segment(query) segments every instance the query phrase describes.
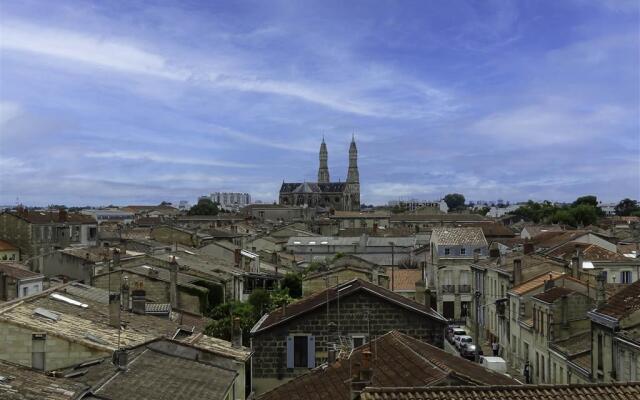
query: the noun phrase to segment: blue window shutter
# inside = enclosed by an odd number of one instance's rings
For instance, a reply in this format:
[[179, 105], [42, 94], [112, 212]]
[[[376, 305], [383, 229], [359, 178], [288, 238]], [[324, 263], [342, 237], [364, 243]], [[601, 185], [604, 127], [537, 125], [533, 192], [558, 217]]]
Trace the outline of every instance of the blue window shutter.
[[308, 336], [308, 342], [307, 340], [308, 348], [308, 368], [315, 368], [315, 337], [313, 336]]
[[286, 353], [287, 361], [287, 368], [291, 369], [294, 368], [294, 341], [293, 336], [287, 336], [287, 355]]

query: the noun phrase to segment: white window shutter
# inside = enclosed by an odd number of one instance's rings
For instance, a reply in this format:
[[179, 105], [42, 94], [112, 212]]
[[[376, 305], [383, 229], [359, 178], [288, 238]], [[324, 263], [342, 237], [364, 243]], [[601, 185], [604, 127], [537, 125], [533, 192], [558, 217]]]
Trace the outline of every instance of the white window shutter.
[[294, 367], [294, 340], [293, 336], [287, 336], [287, 352], [286, 356], [287, 362], [287, 368], [289, 369], [293, 369]]
[[315, 368], [315, 337], [313, 336], [308, 336], [308, 342], [307, 340], [308, 348], [308, 368]]

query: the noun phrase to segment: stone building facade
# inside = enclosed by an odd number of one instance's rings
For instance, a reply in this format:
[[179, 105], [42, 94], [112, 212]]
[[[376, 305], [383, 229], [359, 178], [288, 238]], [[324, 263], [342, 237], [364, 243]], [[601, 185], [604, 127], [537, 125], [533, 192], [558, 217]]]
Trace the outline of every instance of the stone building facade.
[[[362, 280], [352, 280], [336, 287], [316, 294], [289, 305], [285, 310], [279, 309], [263, 317], [252, 330], [252, 348], [254, 352], [253, 373], [257, 394], [278, 385], [327, 361], [329, 349], [349, 350], [363, 344], [392, 330], [396, 330], [438, 347], [443, 347], [446, 320], [433, 310], [411, 300]], [[336, 296], [336, 288], [341, 297]], [[330, 299], [327, 307], [326, 297]]]
[[326, 144], [323, 139], [320, 150], [319, 158], [320, 162], [318, 173], [318, 182], [299, 182], [295, 183], [283, 182], [279, 193], [279, 204], [289, 206], [303, 206], [328, 208], [341, 211], [360, 211], [360, 189], [359, 172], [357, 164], [357, 150], [355, 139], [352, 138], [349, 153], [349, 166], [346, 182], [330, 182], [328, 166], [328, 155]]

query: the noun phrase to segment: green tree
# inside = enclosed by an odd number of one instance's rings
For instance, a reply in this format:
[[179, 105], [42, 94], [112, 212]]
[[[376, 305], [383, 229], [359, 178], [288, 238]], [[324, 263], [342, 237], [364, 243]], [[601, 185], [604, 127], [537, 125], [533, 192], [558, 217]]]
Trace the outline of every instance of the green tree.
[[259, 288], [254, 290], [249, 297], [248, 302], [253, 308], [254, 313], [257, 313], [258, 317], [271, 310], [272, 302], [270, 293], [263, 289]]
[[207, 198], [202, 198], [204, 199], [199, 199], [197, 204], [191, 207], [189, 211], [188, 210], [188, 215], [217, 215], [220, 211], [217, 203], [215, 203], [211, 200]]
[[598, 212], [596, 206], [586, 204], [582, 204], [577, 206], [570, 209], [570, 213], [575, 221], [575, 226], [579, 225], [586, 226], [591, 225], [596, 223], [598, 219]]
[[242, 330], [243, 340], [243, 345], [249, 346], [250, 329], [254, 326], [258, 319], [251, 304], [234, 301], [223, 304], [217, 306], [209, 313], [209, 317], [213, 320], [205, 329], [205, 334], [225, 340], [232, 341], [232, 324], [233, 318], [240, 317], [240, 326]]
[[592, 195], [588, 195], [586, 196], [582, 196], [578, 198], [574, 201], [572, 205], [575, 207], [583, 204], [592, 206], [597, 207], [598, 205], [597, 197]]
[[300, 274], [296, 273], [287, 273], [281, 282], [281, 288], [288, 289], [288, 294], [293, 298], [298, 298], [302, 297], [302, 278]]
[[454, 211], [455, 210], [459, 210], [464, 209], [465, 202], [465, 198], [462, 194], [454, 193], [452, 194], [448, 194], [444, 197], [444, 201], [445, 201], [449, 209], [450, 210]]
[[640, 211], [640, 208], [637, 201], [627, 198], [625, 198], [617, 204], [615, 208], [616, 212], [616, 215], [621, 216], [628, 216], [635, 212]]

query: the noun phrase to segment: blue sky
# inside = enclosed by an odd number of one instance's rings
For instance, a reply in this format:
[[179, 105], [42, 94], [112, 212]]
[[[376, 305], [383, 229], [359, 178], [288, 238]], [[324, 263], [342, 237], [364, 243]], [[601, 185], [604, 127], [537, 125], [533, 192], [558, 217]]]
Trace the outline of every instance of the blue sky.
[[354, 131], [357, 138], [363, 202], [379, 204], [397, 198], [436, 199], [449, 192], [462, 192], [468, 199], [571, 200], [582, 194], [595, 194], [607, 202], [640, 195], [640, 4], [635, 1], [447, 1], [325, 1], [133, 2], [5, 1], [0, 4], [0, 204], [14, 204], [17, 198], [25, 204], [125, 204], [196, 199], [200, 194], [221, 190], [248, 191], [261, 200], [275, 200], [281, 181], [316, 180], [318, 147], [323, 134], [328, 144], [331, 179], [346, 179], [348, 145]]

